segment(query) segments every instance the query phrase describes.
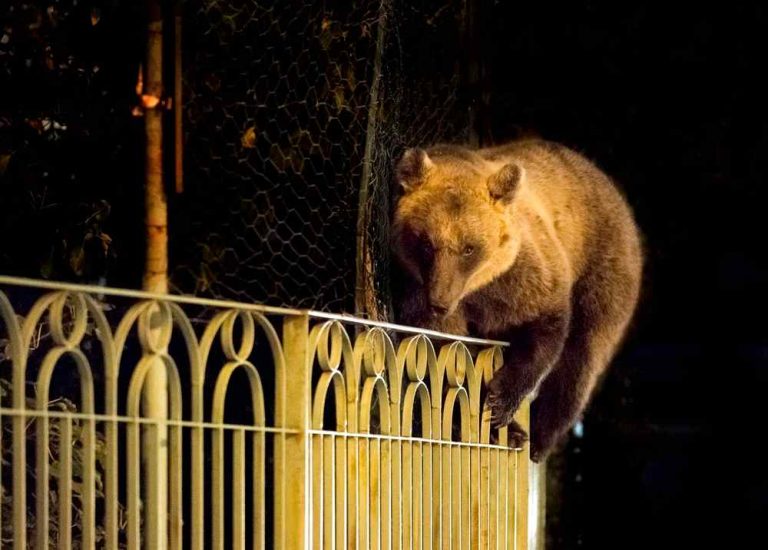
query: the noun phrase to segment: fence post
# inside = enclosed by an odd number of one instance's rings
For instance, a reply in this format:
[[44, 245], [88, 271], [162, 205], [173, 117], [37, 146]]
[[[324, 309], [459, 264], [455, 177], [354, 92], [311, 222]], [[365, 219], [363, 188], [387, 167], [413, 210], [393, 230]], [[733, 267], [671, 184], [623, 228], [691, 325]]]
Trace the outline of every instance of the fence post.
[[284, 317], [283, 332], [283, 349], [285, 360], [285, 370], [276, 373], [276, 426], [296, 432], [278, 434], [275, 441], [275, 530], [276, 548], [287, 550], [306, 549], [310, 547], [310, 493], [310, 438], [307, 431], [310, 426], [311, 388], [311, 366], [308, 343], [309, 331], [309, 318], [307, 314]]
[[[538, 550], [535, 541], [538, 534], [535, 525], [531, 525], [530, 520], [533, 516], [535, 520], [538, 509], [536, 500], [537, 496], [536, 491], [532, 491], [532, 480], [535, 474], [534, 464], [530, 462], [530, 444], [526, 443], [523, 450], [516, 453], [516, 486], [514, 502], [510, 503], [515, 507], [515, 549], [520, 550]], [[516, 420], [530, 435], [531, 431], [530, 422], [530, 399], [525, 399], [516, 416]]]
[[[387, 2], [382, 2], [379, 8], [377, 38], [369, 104], [364, 157], [358, 197], [356, 284], [355, 291], [355, 314], [376, 320], [383, 320], [387, 312], [381, 311], [376, 299], [376, 283], [374, 274], [373, 259], [374, 254], [386, 253], [387, 249], [373, 251], [368, 230], [371, 223], [370, 187], [373, 176], [373, 165], [374, 149], [378, 127], [379, 91], [381, 83], [382, 63], [387, 12], [389, 6]], [[378, 181], [376, 185], [383, 186], [388, 182]]]

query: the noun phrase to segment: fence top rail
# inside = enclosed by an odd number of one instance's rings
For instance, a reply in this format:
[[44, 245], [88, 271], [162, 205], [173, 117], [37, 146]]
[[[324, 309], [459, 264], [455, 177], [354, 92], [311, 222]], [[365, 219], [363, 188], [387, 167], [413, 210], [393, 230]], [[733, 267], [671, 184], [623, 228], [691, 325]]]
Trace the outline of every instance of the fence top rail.
[[51, 281], [2, 275], [0, 273], [0, 285], [23, 287], [47, 290], [76, 292], [146, 300], [155, 300], [222, 309], [234, 309], [271, 315], [290, 316], [306, 316], [316, 319], [334, 320], [344, 323], [380, 328], [406, 334], [420, 334], [436, 339], [457, 341], [469, 344], [492, 346], [507, 346], [508, 342], [455, 335], [403, 325], [371, 320], [346, 314], [337, 314], [304, 309], [298, 309], [207, 298], [184, 295], [155, 293], [137, 290]]

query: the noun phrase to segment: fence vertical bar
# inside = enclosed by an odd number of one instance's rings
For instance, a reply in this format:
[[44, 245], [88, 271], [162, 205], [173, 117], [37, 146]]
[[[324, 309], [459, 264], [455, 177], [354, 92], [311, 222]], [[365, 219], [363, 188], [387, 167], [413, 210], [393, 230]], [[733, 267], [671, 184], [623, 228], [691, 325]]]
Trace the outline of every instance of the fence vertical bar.
[[275, 447], [276, 504], [275, 517], [276, 549], [295, 550], [309, 548], [311, 542], [309, 504], [309, 482], [310, 442], [308, 432], [310, 419], [311, 395], [311, 365], [308, 350], [309, 318], [307, 314], [285, 317], [283, 327], [283, 346], [285, 358], [285, 369], [277, 381], [276, 415], [278, 426], [296, 432], [279, 434]]
[[[21, 414], [15, 414], [12, 420], [12, 436], [13, 516], [13, 550], [26, 550], [27, 544], [27, 529], [26, 518], [27, 514], [26, 481], [26, 418]], [[10, 304], [3, 294], [0, 294], [0, 309], [11, 344], [13, 370], [12, 379], [12, 403], [15, 410], [20, 411], [26, 409], [25, 388], [25, 374], [28, 351], [27, 347], [22, 345], [21, 332], [15, 314]]]
[[245, 464], [246, 460], [245, 453], [245, 431], [241, 429], [239, 430], [234, 430], [232, 434], [232, 483], [231, 487], [232, 499], [232, 539], [231, 548], [239, 550], [245, 550], [246, 545], [245, 541], [246, 525], [246, 487]]
[[[59, 450], [60, 448], [58, 483], [59, 498], [58, 517], [58, 550], [70, 550], [72, 546], [71, 534], [72, 516], [72, 435], [73, 431], [71, 416], [59, 421], [60, 430], [59, 435], [60, 439]], [[47, 546], [49, 541], [45, 541]]]
[[[529, 489], [530, 485], [529, 478], [531, 471], [529, 453], [529, 447], [527, 443], [523, 450], [517, 452], [515, 477], [516, 481], [514, 498], [515, 514], [515, 550], [524, 550], [529, 549], [529, 535], [534, 533], [529, 533], [528, 524], [529, 513], [538, 508], [535, 501], [529, 501], [529, 497], [535, 497], [535, 493], [530, 493]], [[516, 418], [519, 424], [530, 433], [530, 401], [526, 399], [519, 409]], [[535, 546], [531, 546], [529, 550], [535, 550]]]

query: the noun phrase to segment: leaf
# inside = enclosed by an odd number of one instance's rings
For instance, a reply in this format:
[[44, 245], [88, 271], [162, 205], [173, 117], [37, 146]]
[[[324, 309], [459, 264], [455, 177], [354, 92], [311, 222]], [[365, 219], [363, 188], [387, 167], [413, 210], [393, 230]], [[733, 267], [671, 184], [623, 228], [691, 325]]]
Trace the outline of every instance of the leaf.
[[10, 162], [11, 156], [13, 156], [9, 153], [5, 154], [0, 154], [0, 176], [4, 175]]
[[[9, 339], [5, 338], [0, 338], [0, 362], [11, 359], [11, 344]], [[4, 386], [0, 384], [0, 397], [4, 397], [6, 394], [6, 390]]]
[[41, 264], [40, 270], [40, 276], [44, 279], [50, 279], [53, 273], [54, 267], [54, 253], [52, 249], [50, 253]]
[[334, 97], [335, 103], [337, 110], [341, 110], [345, 107], [346, 103], [345, 91], [343, 87], [337, 86], [334, 91]]
[[241, 139], [241, 144], [243, 148], [248, 149], [255, 148], [256, 144], [257, 135], [255, 126], [251, 126], [246, 130]]
[[142, 64], [139, 64], [137, 80], [135, 88], [135, 91], [138, 96], [141, 96], [143, 92], [143, 69]]
[[112, 238], [107, 234], [102, 231], [99, 235], [101, 242], [103, 252], [105, 256], [108, 254], [110, 246], [112, 242]]
[[82, 276], [85, 263], [85, 251], [83, 246], [79, 245], [73, 249], [70, 255], [69, 262], [71, 268], [76, 275]]

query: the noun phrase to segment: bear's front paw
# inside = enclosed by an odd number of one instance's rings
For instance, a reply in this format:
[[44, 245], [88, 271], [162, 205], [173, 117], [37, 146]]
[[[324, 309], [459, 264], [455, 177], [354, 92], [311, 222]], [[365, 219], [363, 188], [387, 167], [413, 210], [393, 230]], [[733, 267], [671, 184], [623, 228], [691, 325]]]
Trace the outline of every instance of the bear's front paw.
[[487, 404], [491, 412], [491, 427], [495, 430], [508, 427], [508, 445], [512, 448], [520, 449], [528, 439], [528, 434], [514, 419], [514, 415], [517, 411], [520, 399], [516, 399], [514, 391], [509, 391], [512, 386], [509, 371], [503, 368], [495, 373], [494, 377], [490, 382]]
[[516, 421], [512, 420], [508, 427], [508, 446], [512, 449], [522, 449], [524, 445], [528, 440], [528, 435], [525, 429]]
[[[516, 421], [513, 419], [507, 427], [507, 446], [512, 449], [518, 450], [522, 449], [529, 438], [525, 429]], [[490, 442], [495, 445], [499, 444], [498, 436], [496, 430], [490, 433]]]
[[504, 428], [513, 422], [513, 417], [516, 410], [515, 404], [510, 397], [492, 386], [487, 399], [487, 403], [491, 411], [491, 428], [496, 429]]

